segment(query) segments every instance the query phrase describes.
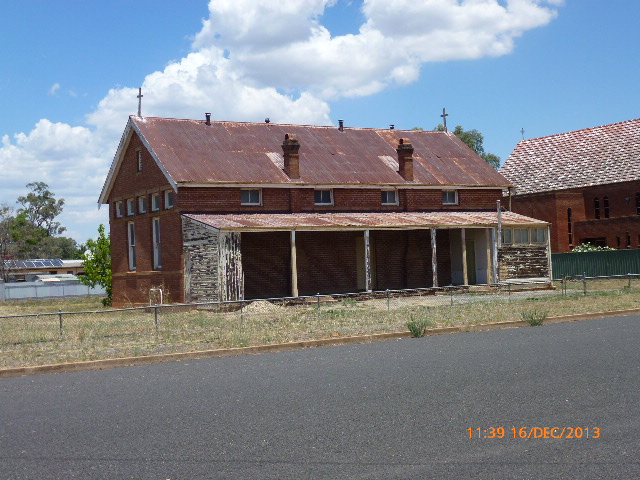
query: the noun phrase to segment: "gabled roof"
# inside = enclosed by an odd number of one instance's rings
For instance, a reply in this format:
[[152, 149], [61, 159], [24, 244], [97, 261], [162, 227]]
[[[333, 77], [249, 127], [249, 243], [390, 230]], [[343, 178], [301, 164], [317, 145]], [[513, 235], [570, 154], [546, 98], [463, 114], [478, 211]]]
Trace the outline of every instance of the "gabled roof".
[[[290, 125], [270, 123], [212, 122], [208, 126], [204, 120], [194, 120], [131, 116], [129, 120], [100, 198], [100, 203], [105, 203], [132, 133], [137, 133], [173, 187], [194, 185], [237, 184], [294, 185], [304, 184], [319, 185], [430, 185], [435, 186], [508, 187], [509, 182], [453, 134], [442, 132], [347, 128], [342, 131], [335, 127]], [[290, 179], [282, 169], [282, 145], [286, 134], [294, 134], [300, 143], [300, 179]], [[398, 173], [396, 149], [400, 138], [409, 138], [414, 148], [414, 182], [406, 182]]]
[[589, 186], [640, 180], [640, 119], [617, 123], [539, 138], [520, 141], [500, 172], [516, 185], [516, 194], [524, 194], [576, 188]]

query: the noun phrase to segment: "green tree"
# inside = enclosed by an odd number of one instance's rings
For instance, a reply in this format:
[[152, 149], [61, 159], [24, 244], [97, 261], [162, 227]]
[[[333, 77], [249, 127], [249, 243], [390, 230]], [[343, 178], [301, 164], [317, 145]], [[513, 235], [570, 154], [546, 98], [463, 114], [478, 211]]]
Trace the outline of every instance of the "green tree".
[[8, 273], [10, 269], [10, 265], [7, 261], [10, 259], [9, 250], [12, 244], [11, 227], [13, 219], [13, 210], [11, 206], [5, 203], [0, 204], [0, 281], [6, 282], [8, 279]]
[[23, 206], [18, 210], [18, 214], [25, 214], [26, 219], [36, 227], [45, 231], [49, 237], [61, 234], [66, 229], [59, 223], [54, 220], [62, 211], [64, 203], [64, 199], [56, 200], [53, 193], [49, 189], [48, 185], [43, 182], [33, 182], [25, 185], [32, 190], [25, 196], [18, 197], [18, 203]]
[[86, 245], [87, 250], [83, 255], [83, 264], [85, 275], [79, 277], [82, 283], [93, 288], [97, 285], [104, 287], [106, 292], [107, 296], [103, 301], [104, 306], [108, 306], [112, 304], [112, 276], [111, 253], [110, 238], [105, 233], [105, 226], [101, 224], [98, 228], [98, 237], [96, 240], [92, 239], [87, 240]]
[[574, 253], [588, 252], [603, 251], [615, 251], [616, 249], [611, 247], [595, 245], [588, 242], [575, 246], [571, 252]]
[[[465, 131], [462, 126], [458, 125], [452, 133], [458, 137], [488, 163], [493, 167], [497, 169], [500, 165], [500, 158], [493, 154], [485, 152], [483, 144], [483, 135], [476, 129]], [[444, 126], [440, 123], [435, 129], [435, 131], [444, 131]]]

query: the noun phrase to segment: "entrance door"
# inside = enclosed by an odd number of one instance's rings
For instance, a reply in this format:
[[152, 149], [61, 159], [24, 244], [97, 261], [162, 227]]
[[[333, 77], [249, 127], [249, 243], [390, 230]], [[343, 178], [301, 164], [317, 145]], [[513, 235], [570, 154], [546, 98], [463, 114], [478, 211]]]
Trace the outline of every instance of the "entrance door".
[[477, 284], [476, 271], [475, 243], [473, 241], [466, 241], [466, 257], [467, 279], [469, 285], [473, 285]]

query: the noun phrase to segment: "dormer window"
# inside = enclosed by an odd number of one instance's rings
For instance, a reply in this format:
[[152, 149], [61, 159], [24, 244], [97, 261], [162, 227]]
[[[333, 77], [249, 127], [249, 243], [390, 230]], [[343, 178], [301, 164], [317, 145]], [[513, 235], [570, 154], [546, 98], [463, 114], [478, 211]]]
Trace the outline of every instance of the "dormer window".
[[398, 205], [398, 198], [397, 191], [395, 190], [383, 190], [381, 193], [381, 201], [382, 205]]
[[241, 192], [241, 205], [248, 206], [258, 206], [262, 204], [261, 195], [261, 189], [242, 189]]
[[333, 191], [330, 189], [316, 189], [314, 192], [314, 201], [315, 205], [333, 205]]
[[458, 205], [458, 194], [457, 190], [443, 190], [442, 193], [442, 201], [443, 205]]

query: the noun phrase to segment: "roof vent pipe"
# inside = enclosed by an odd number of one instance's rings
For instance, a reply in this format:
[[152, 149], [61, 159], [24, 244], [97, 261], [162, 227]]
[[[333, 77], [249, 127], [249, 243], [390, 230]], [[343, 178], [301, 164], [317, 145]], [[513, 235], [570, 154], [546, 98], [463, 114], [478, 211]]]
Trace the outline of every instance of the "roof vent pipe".
[[205, 113], [206, 120], [205, 123], [207, 125], [211, 125], [211, 113]]
[[339, 120], [339, 131], [343, 132], [344, 130], [344, 120]]
[[390, 130], [394, 130], [395, 127], [394, 124], [391, 124], [390, 126]]

